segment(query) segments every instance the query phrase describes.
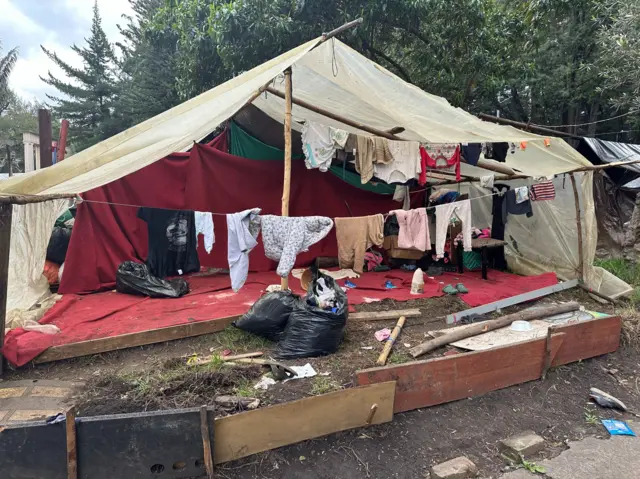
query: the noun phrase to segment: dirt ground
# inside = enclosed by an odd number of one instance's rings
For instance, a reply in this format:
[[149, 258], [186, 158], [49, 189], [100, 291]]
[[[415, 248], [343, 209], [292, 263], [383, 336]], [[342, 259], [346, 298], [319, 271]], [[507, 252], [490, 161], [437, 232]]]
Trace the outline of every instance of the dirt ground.
[[[461, 455], [466, 455], [479, 465], [482, 477], [496, 477], [507, 465], [496, 449], [498, 440], [530, 428], [546, 438], [548, 447], [540, 456], [555, 455], [564, 449], [565, 441], [579, 439], [587, 435], [606, 435], [597, 417], [618, 417], [613, 413], [597, 409], [587, 403], [589, 387], [598, 387], [621, 399], [631, 408], [640, 410], [640, 390], [637, 381], [639, 353], [630, 346], [614, 354], [569, 365], [551, 371], [546, 380], [532, 382], [462, 401], [396, 415], [392, 423], [333, 435], [272, 451], [220, 466], [217, 475], [227, 478], [283, 478], [424, 477], [431, 465]], [[186, 365], [190, 357], [201, 359], [214, 354], [263, 351], [267, 358], [275, 344], [232, 328], [210, 335], [25, 368], [7, 374], [6, 379], [54, 379], [84, 381], [87, 385], [76, 393], [73, 402], [81, 416], [201, 406], [220, 393], [259, 398], [263, 406], [354, 386], [354, 371], [373, 366], [382, 348], [372, 333], [384, 327], [392, 328], [395, 321], [348, 322], [344, 342], [337, 353], [325, 357], [286, 361], [290, 366], [311, 363], [316, 371], [327, 375], [277, 384], [266, 391], [256, 391], [253, 387], [265, 370], [258, 366], [228, 366], [216, 361], [197, 367]], [[422, 316], [408, 320], [389, 360], [390, 364], [412, 360], [407, 349], [427, 339], [427, 332], [443, 328], [446, 314], [469, 308], [458, 297], [444, 297], [406, 302], [385, 301], [358, 306], [359, 312], [414, 308], [421, 308]], [[539, 303], [576, 300], [590, 310], [613, 313], [613, 307], [596, 302], [581, 290], [576, 289], [543, 298]], [[528, 307], [530, 304], [504, 309], [502, 314]], [[431, 355], [440, 357], [446, 349], [440, 349]], [[233, 411], [217, 410], [221, 416]], [[614, 377], [607, 370], [617, 370]]]

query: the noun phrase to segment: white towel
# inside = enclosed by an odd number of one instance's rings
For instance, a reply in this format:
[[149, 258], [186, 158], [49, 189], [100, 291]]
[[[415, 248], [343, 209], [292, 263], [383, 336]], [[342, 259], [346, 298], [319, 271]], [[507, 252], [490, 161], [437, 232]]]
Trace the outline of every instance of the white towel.
[[196, 237], [197, 239], [201, 233], [204, 237], [204, 246], [207, 253], [210, 254], [215, 240], [214, 227], [213, 222], [212, 213], [208, 212], [201, 212], [195, 211], [195, 219]]

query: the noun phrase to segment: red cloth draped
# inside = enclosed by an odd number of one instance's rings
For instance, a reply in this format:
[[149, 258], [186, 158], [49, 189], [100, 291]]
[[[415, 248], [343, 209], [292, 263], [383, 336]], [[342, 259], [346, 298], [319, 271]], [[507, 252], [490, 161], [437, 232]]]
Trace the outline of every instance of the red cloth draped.
[[[222, 133], [209, 145], [195, 145], [191, 152], [174, 154], [114, 182], [87, 192], [83, 196], [87, 201], [79, 204], [60, 287], [60, 293], [84, 293], [114, 287], [116, 270], [119, 264], [128, 260], [145, 261], [148, 249], [147, 224], [137, 218], [137, 207], [90, 203], [94, 201], [172, 209], [187, 209], [228, 214], [259, 206], [264, 214], [280, 214], [284, 165], [283, 161], [259, 161], [237, 157], [226, 153], [226, 134]], [[290, 216], [321, 215], [331, 217], [385, 213], [398, 207], [390, 196], [368, 192], [355, 187], [330, 174], [306, 169], [303, 161], [294, 161], [292, 167]], [[205, 252], [200, 238], [198, 250], [201, 266], [228, 268], [226, 217], [214, 215], [215, 244], [210, 255]], [[317, 256], [337, 256], [337, 245], [334, 230], [327, 237], [297, 258], [297, 265], [308, 265]], [[266, 258], [261, 242], [250, 255], [250, 271], [267, 271], [275, 269], [276, 263]], [[415, 202], [419, 202], [422, 195], [412, 195]]]
[[456, 145], [451, 156], [448, 155], [449, 147], [440, 149], [439, 145], [435, 144], [431, 146], [435, 151], [433, 157], [429, 155], [424, 146], [420, 146], [421, 164], [422, 170], [419, 179], [419, 184], [424, 185], [426, 182], [426, 168], [433, 168], [433, 169], [454, 167], [456, 175], [456, 181], [461, 181], [461, 172], [460, 167], [461, 160], [460, 149], [460, 145]]

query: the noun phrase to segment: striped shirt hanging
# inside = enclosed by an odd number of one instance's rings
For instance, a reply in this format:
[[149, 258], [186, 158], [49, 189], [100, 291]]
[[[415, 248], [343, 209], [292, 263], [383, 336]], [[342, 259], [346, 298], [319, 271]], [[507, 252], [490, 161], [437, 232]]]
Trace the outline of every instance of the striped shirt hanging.
[[554, 185], [552, 181], [545, 181], [531, 186], [530, 191], [531, 199], [534, 201], [552, 200], [555, 199], [555, 189]]

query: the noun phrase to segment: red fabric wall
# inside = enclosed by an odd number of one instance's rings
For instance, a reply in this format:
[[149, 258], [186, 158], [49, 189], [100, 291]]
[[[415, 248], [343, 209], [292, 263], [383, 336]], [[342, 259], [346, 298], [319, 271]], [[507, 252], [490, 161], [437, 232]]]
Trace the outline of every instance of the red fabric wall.
[[[105, 186], [86, 192], [83, 196], [86, 200], [163, 208], [232, 213], [259, 206], [264, 214], [280, 214], [284, 163], [280, 161], [259, 161], [236, 157], [227, 153], [226, 136], [224, 132], [209, 145], [195, 145], [191, 152], [175, 154]], [[147, 255], [147, 232], [146, 223], [137, 218], [137, 207], [100, 204], [84, 202], [79, 205], [59, 291], [64, 294], [89, 292], [114, 287], [117, 266], [125, 260], [145, 260]], [[352, 186], [330, 174], [306, 169], [303, 161], [294, 161], [292, 167], [290, 216], [322, 215], [330, 217], [357, 216], [387, 212], [400, 206], [389, 197], [368, 192]], [[204, 252], [200, 238], [199, 256], [202, 266], [227, 268], [227, 238], [226, 217], [214, 215], [215, 242], [211, 255]], [[308, 265], [316, 256], [337, 256], [337, 245], [334, 230], [323, 241], [311, 247], [310, 251], [298, 256], [298, 265]], [[265, 257], [261, 241], [250, 256], [250, 270], [255, 271], [275, 270], [276, 263]]]

